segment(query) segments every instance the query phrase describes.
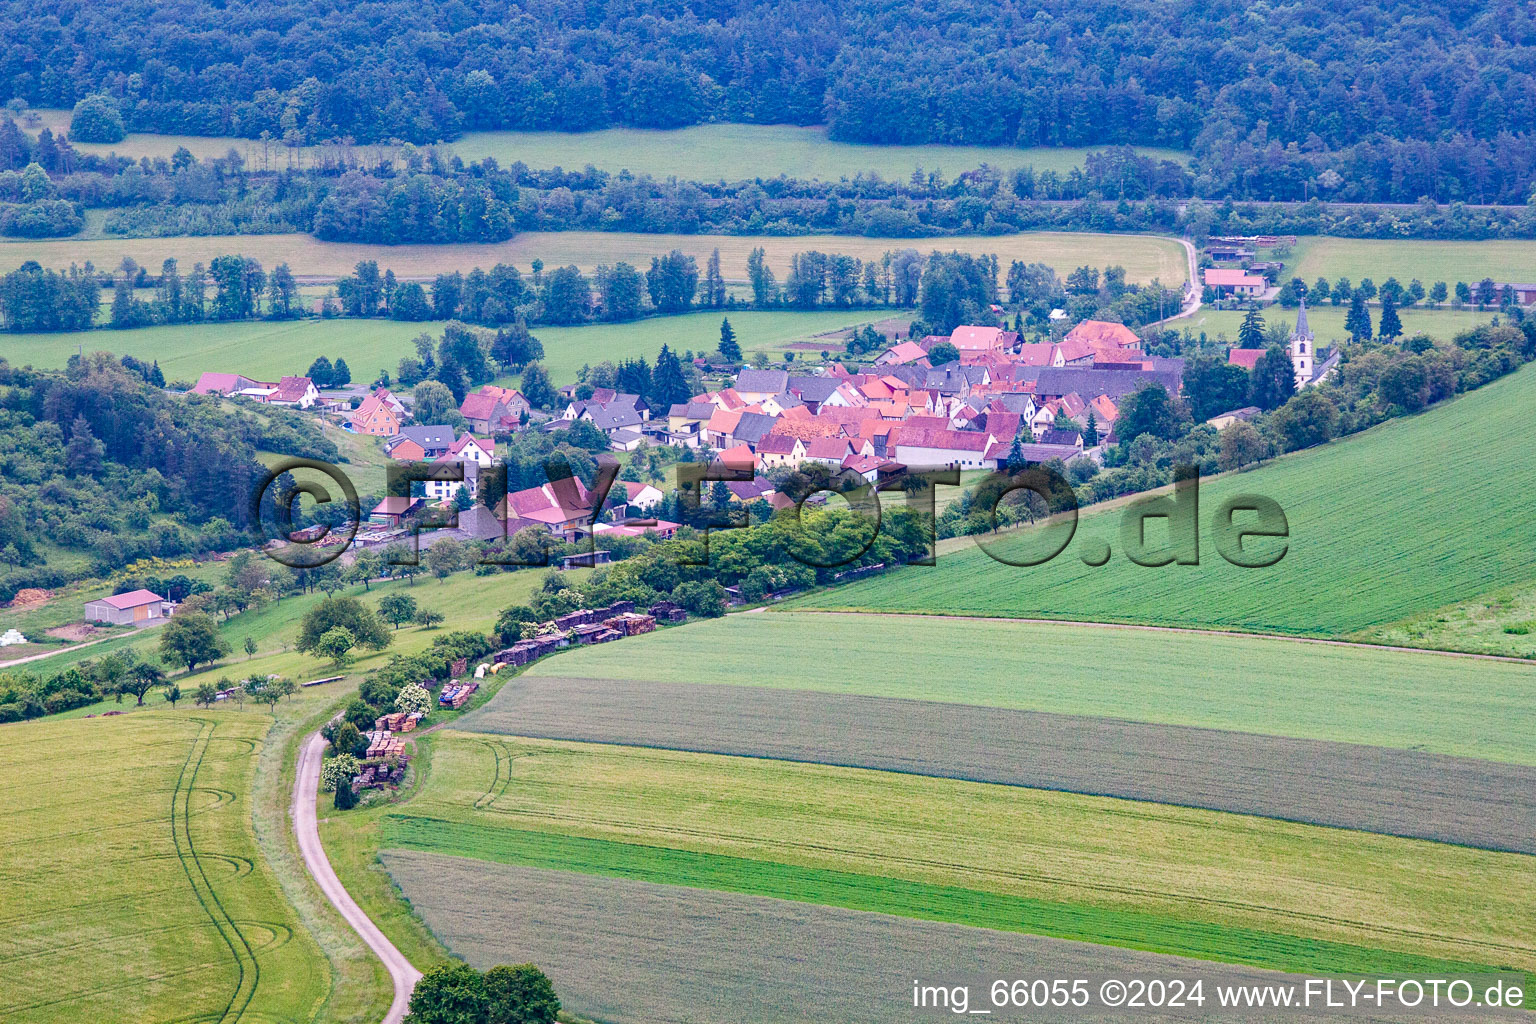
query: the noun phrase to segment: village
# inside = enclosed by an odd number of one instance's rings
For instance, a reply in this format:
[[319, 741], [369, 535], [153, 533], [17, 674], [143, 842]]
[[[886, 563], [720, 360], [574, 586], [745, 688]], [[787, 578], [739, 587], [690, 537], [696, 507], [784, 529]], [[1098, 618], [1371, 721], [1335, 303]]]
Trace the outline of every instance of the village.
[[[713, 462], [753, 477], [727, 483], [732, 502], [791, 505], [774, 480], [814, 465], [876, 484], [914, 468], [992, 471], [1016, 463], [1103, 461], [1126, 397], [1152, 385], [1177, 398], [1182, 391], [1184, 358], [1148, 355], [1136, 333], [1123, 324], [1086, 319], [1056, 341], [1029, 341], [1001, 326], [962, 325], [948, 335], [896, 339], [866, 367], [852, 371], [835, 359], [814, 370], [740, 367], [719, 386], [665, 409], [651, 409], [639, 395], [572, 384], [559, 389], [561, 406], [542, 414], [516, 389], [487, 383], [465, 396], [458, 409], [464, 426], [413, 422], [409, 399], [377, 386], [357, 402], [323, 398], [308, 378], [285, 377], [274, 386], [231, 374], [205, 373], [193, 389], [196, 393], [237, 396], [338, 416], [350, 432], [376, 437], [391, 461], [445, 467], [439, 478], [416, 481], [409, 496], [385, 496], [372, 507], [350, 545], [361, 549], [410, 539], [424, 547], [443, 540], [490, 541], [531, 529], [567, 544], [613, 537], [672, 536], [680, 524], [652, 515], [667, 494], [655, 483], [620, 480], [601, 511], [581, 479], [572, 476], [508, 493], [492, 507], [459, 499], [479, 492], [480, 477], [497, 465], [497, 440], [531, 429], [557, 435], [580, 421], [601, 432], [619, 459], [645, 444], [688, 450], [690, 460]], [[1319, 361], [1303, 301], [1287, 345], [1298, 389], [1322, 380], [1338, 361], [1334, 352]], [[1227, 360], [1251, 371], [1266, 349], [1232, 348]], [[562, 556], [562, 566], [602, 564], [606, 551]], [[1210, 418], [1218, 428], [1258, 413], [1239, 407]], [[434, 530], [416, 530], [428, 516], [444, 525]]]

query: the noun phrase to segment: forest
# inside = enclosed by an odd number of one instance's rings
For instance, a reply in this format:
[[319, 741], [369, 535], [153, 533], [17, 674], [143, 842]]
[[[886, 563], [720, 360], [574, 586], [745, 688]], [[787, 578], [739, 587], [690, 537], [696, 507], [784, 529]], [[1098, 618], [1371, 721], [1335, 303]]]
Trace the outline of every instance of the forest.
[[[335, 461], [338, 451], [308, 418], [282, 409], [264, 410], [261, 416], [230, 410], [205, 397], [173, 394], [151, 383], [159, 367], [97, 353], [74, 359], [64, 372], [16, 368], [0, 358], [0, 599], [8, 600], [22, 586], [52, 587], [84, 574], [105, 575], [138, 558], [176, 556], [237, 547], [251, 542], [250, 496], [265, 471], [254, 455], [259, 449]], [[51, 556], [53, 549], [70, 549], [86, 556], [84, 564]]]
[[1384, 200], [1403, 191], [1444, 201], [1521, 202], [1529, 195], [1536, 108], [1536, 28], [1527, 5], [1484, 1], [1435, 9], [1399, 0], [1284, 6], [1223, 2], [1042, 3], [1031, 7], [922, 0], [896, 5], [871, 2], [702, 0], [659, 8], [624, 0], [598, 5], [522, 0], [301, 4], [288, 0], [40, 5], [0, 2], [0, 77], [25, 104], [68, 108], [99, 94], [110, 98], [119, 116], [91, 108], [91, 130], [240, 136], [298, 143], [450, 140], [467, 131], [501, 129], [591, 130], [616, 125], [664, 129], [707, 121], [825, 124], [834, 138], [853, 141], [1048, 146], [1156, 145], [1192, 150], [1197, 162], [1196, 195], [1239, 198]]

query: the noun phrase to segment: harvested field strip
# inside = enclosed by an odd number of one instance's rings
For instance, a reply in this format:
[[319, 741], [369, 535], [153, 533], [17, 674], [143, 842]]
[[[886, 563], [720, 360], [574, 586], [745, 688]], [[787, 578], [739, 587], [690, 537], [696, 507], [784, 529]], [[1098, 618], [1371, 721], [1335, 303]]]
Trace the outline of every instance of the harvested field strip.
[[988, 892], [701, 853], [438, 820], [400, 816], [385, 819], [381, 837], [382, 847], [408, 849], [506, 864], [737, 893], [1102, 944], [1287, 971], [1379, 974], [1488, 970], [1492, 967], [1431, 959], [1299, 937], [1069, 903], [1008, 897]]
[[528, 273], [535, 258], [551, 268], [572, 263], [591, 273], [598, 265], [626, 261], [644, 269], [652, 257], [679, 249], [703, 266], [715, 248], [720, 249], [724, 278], [735, 284], [748, 281], [746, 265], [751, 249], [764, 248], [768, 263], [783, 280], [794, 254], [811, 250], [879, 260], [885, 252], [911, 248], [925, 254], [934, 250], [996, 255], [1004, 267], [1014, 260], [1047, 263], [1065, 275], [1078, 265], [1123, 265], [1130, 283], [1146, 283], [1156, 278], [1173, 287], [1182, 284], [1189, 274], [1186, 253], [1175, 239], [1161, 235], [1054, 232], [914, 238], [877, 238], [853, 235], [756, 236], [579, 231], [523, 232], [502, 243], [389, 245], [322, 241], [307, 234], [291, 234], [0, 241], [0, 272], [12, 270], [31, 259], [54, 269], [91, 261], [99, 268], [116, 267], [126, 255], [145, 267], [158, 267], [165, 258], [178, 258], [184, 267], [232, 253], [258, 259], [267, 270], [285, 261], [303, 281], [329, 281], [350, 273], [359, 260], [376, 260], [381, 271], [391, 268], [400, 280], [431, 280], [436, 274], [508, 263]]
[[1447, 960], [1497, 963], [1527, 970], [1536, 964], [1536, 928], [1523, 895], [1536, 887], [1536, 858], [1196, 809], [842, 767], [542, 740], [502, 739], [514, 778], [504, 795], [476, 810], [497, 767], [483, 736], [445, 730], [434, 736], [431, 781], [410, 807], [417, 816], [850, 873], [1253, 930]]
[[[1028, 570], [1000, 563], [974, 546], [940, 556], [935, 567], [916, 567], [795, 599], [794, 605], [852, 610], [1059, 618], [1176, 625], [1207, 625], [1240, 630], [1340, 637], [1536, 578], [1536, 551], [1520, 512], [1529, 500], [1525, 481], [1536, 477], [1536, 439], [1502, 430], [1499, 423], [1536, 420], [1536, 367], [1531, 366], [1413, 417], [1392, 420], [1366, 432], [1201, 484], [1199, 499], [1203, 540], [1200, 565], [1151, 568], [1131, 563], [1120, 546], [1122, 508], [1086, 513], [1062, 556]], [[1224, 500], [1244, 494], [1261, 494], [1281, 504], [1290, 526], [1286, 555], [1270, 568], [1248, 569], [1229, 564], [1215, 552], [1210, 520]], [[1039, 531], [1024, 530], [997, 541], [1000, 553], [1015, 559], [1041, 551]], [[1080, 556], [1112, 544], [1115, 557], [1098, 569], [1087, 566]]]
[[[685, 684], [702, 682], [899, 698], [1120, 719], [1399, 748], [1536, 766], [1536, 666], [1248, 637], [1150, 632], [936, 616], [825, 615], [777, 612], [734, 616], [569, 652], [531, 667], [516, 687], [542, 677]], [[474, 730], [519, 697], [510, 687], [461, 725]]]
[[[751, 687], [522, 676], [503, 688], [490, 706], [459, 727], [531, 737], [629, 745], [859, 767], [1198, 807], [1536, 855], [1536, 768], [1382, 748], [953, 704]], [[501, 760], [498, 753], [497, 782], [505, 792]], [[490, 790], [476, 807], [494, 803]]]
[[[483, 862], [404, 850], [384, 853], [384, 863], [425, 921], [451, 949], [479, 968], [537, 957], [571, 1010], [606, 1021], [692, 1024], [786, 1024], [814, 1019], [850, 1024], [933, 1021], [942, 1010], [912, 1008], [912, 982], [971, 985], [970, 1007], [992, 1006], [985, 997], [992, 979], [980, 970], [1024, 968], [1043, 977], [1201, 977], [1208, 985], [1282, 980], [1266, 972], [1115, 948], [745, 895]], [[1124, 1012], [1078, 1010], [1070, 1020], [1125, 1020]], [[1187, 1011], [1138, 1013], [1134, 1019], [1152, 1021], [1190, 1019]], [[992, 1010], [995, 1019], [1041, 1019], [1039, 1010]]]

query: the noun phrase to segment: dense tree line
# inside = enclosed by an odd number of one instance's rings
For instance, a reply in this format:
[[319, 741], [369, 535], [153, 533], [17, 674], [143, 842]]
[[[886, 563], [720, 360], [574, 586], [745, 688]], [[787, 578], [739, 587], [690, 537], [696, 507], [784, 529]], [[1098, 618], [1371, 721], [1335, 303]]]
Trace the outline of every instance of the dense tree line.
[[0, 508], [0, 596], [8, 600], [20, 586], [55, 586], [73, 577], [44, 561], [48, 550], [64, 548], [88, 555], [92, 574], [105, 575], [138, 558], [225, 549], [250, 540], [251, 496], [264, 470], [254, 454], [260, 449], [335, 460], [338, 451], [307, 418], [284, 410], [267, 410], [261, 420], [203, 397], [171, 394], [150, 384], [141, 374], [105, 354], [74, 357], [64, 372], [14, 367], [0, 360]]
[[[503, 128], [581, 131], [616, 125], [663, 128], [714, 120], [828, 125], [833, 137], [855, 141], [1026, 146], [1133, 144], [1193, 149], [1212, 188], [1261, 188], [1247, 179], [1291, 158], [1315, 158], [1351, 185], [1348, 169], [1378, 155], [1414, 176], [1443, 183], [1424, 192], [1448, 200], [1493, 197], [1485, 178], [1511, 170], [1529, 191], [1536, 91], [1531, 55], [1536, 36], [1529, 9], [1487, 0], [1445, 11], [1393, 0], [1324, 7], [1253, 8], [1234, 3], [1049, 4], [1030, 15], [1008, 6], [916, 0], [898, 5], [807, 0], [789, 5], [752, 2], [657, 8], [632, 2], [558, 8], [522, 0], [475, 8], [440, 0], [314, 8], [288, 2], [224, 5], [181, 2], [154, 10], [113, 3], [72, 11], [66, 20], [31, 4], [3, 4], [1, 78], [29, 105], [80, 106], [77, 132], [109, 142], [121, 129], [301, 141], [450, 140], [465, 131]], [[1305, 178], [1273, 180], [1282, 191], [1323, 171], [1314, 163]]]

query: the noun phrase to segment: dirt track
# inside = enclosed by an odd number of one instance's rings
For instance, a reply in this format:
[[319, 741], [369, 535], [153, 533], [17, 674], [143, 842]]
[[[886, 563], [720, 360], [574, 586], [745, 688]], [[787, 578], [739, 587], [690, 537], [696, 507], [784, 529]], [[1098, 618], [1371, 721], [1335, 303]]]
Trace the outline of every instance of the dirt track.
[[1183, 805], [1536, 855], [1536, 768], [1405, 750], [1107, 719], [885, 698], [735, 686], [521, 677], [505, 687], [486, 707], [460, 721], [457, 728], [543, 738], [622, 744], [853, 766]]
[[[1292, 977], [1273, 972], [1105, 946], [766, 898], [395, 850], [382, 853], [383, 862], [429, 927], [453, 951], [477, 968], [536, 959], [569, 1009], [600, 1020], [654, 1024], [787, 1024], [808, 1021], [868, 1024], [958, 1019], [952, 1008], [913, 1009], [913, 985], [970, 985], [969, 1007], [1001, 1020], [1166, 1021], [1217, 1017], [1229, 1021], [1322, 1019], [1325, 1012], [1289, 1010], [1282, 1017], [1234, 1010], [1210, 1012], [1215, 984], [1271, 983]], [[987, 995], [996, 978], [1086, 978], [1094, 991], [1108, 976], [1204, 979], [1207, 1012], [1105, 1011], [1102, 1007], [1054, 1011], [995, 1009]], [[1428, 1020], [1429, 1015], [1342, 1014], [1334, 1009], [1330, 1018]]]

